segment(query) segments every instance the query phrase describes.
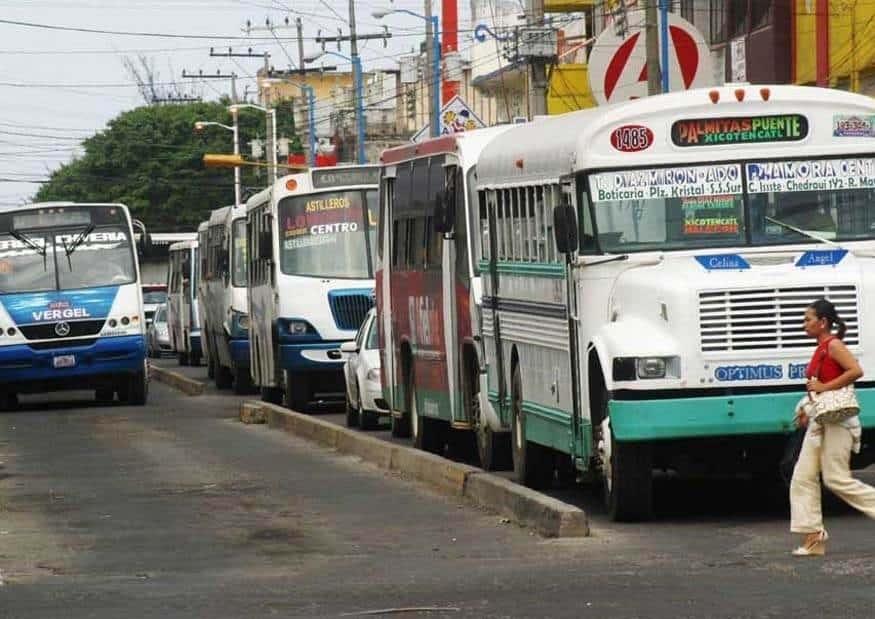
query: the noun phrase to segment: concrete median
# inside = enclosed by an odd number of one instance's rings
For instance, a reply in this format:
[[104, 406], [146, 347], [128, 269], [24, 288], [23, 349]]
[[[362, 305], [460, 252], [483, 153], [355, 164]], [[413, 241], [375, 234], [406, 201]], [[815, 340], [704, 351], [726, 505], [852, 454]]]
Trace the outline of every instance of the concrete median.
[[589, 534], [587, 515], [583, 510], [472, 466], [452, 461], [436, 455], [387, 441], [307, 415], [295, 412], [276, 405], [254, 401], [241, 404], [241, 420], [246, 409], [246, 415], [252, 418], [259, 410], [270, 428], [279, 429], [342, 453], [356, 456], [383, 469], [397, 471], [448, 495], [464, 499], [533, 529], [545, 537], [583, 537]]
[[149, 364], [149, 374], [151, 379], [161, 382], [189, 396], [197, 396], [202, 395], [206, 387], [205, 383], [189, 378], [165, 368]]

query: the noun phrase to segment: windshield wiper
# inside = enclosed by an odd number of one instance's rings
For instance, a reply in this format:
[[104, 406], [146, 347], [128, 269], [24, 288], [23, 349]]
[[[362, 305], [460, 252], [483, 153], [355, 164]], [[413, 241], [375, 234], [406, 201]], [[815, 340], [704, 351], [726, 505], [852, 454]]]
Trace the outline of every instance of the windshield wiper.
[[814, 240], [837, 248], [841, 248], [841, 245], [821, 236], [809, 231], [804, 230], [782, 221], [766, 216], [765, 215], [765, 220], [790, 230]]
[[68, 246], [65, 240], [61, 237], [61, 241], [68, 263], [68, 267], [71, 272], [73, 271], [71, 256], [84, 241], [89, 234], [94, 230], [94, 224], [90, 224]]
[[24, 234], [14, 229], [10, 229], [9, 234], [14, 238], [36, 252], [39, 255], [43, 256], [44, 270], [47, 270], [47, 251], [45, 245], [41, 247], [34, 242], [34, 241]]
[[89, 226], [83, 230], [77, 238], [73, 240], [73, 241], [69, 247], [67, 247], [66, 243], [62, 241], [63, 245], [68, 257], [84, 242], [87, 237], [95, 228], [94, 224], [89, 224]]

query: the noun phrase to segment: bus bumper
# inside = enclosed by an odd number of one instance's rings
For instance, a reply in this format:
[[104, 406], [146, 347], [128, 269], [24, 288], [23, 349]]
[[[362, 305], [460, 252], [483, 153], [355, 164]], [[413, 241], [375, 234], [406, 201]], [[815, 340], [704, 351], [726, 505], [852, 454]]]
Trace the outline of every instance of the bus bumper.
[[[609, 402], [612, 435], [619, 441], [644, 441], [689, 438], [773, 434], [784, 434], [792, 429], [795, 407], [803, 393], [773, 393], [767, 394], [640, 400], [613, 400]], [[856, 392], [861, 406], [860, 420], [864, 428], [875, 428], [875, 388], [858, 388]]]
[[280, 344], [280, 364], [283, 369], [295, 371], [342, 371], [344, 359], [340, 353], [341, 342], [322, 342], [309, 344]]
[[[102, 379], [114, 375], [143, 371], [146, 352], [145, 338], [141, 335], [100, 338], [89, 346], [68, 346], [45, 350], [35, 350], [27, 345], [19, 345], [0, 347], [0, 386], [13, 386], [13, 391], [24, 392], [34, 385], [68, 388], [88, 388], [90, 384], [89, 378]], [[76, 361], [72, 367], [54, 368], [54, 358], [71, 355]]]
[[249, 367], [250, 363], [250, 345], [248, 337], [247, 339], [233, 339], [229, 340], [229, 344], [231, 357], [236, 367], [240, 368], [245, 367]]

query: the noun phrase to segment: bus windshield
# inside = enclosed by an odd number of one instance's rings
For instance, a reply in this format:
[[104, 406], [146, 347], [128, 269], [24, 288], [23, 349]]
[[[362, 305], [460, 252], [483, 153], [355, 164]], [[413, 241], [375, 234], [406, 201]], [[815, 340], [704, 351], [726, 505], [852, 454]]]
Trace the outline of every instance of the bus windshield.
[[[588, 179], [599, 249], [613, 253], [662, 250], [673, 250], [750, 245], [765, 246], [826, 240], [856, 240], [875, 238], [875, 159], [810, 159], [625, 170], [590, 174]], [[592, 240], [592, 231], [584, 229], [584, 245]]]
[[372, 278], [373, 266], [373, 251], [375, 243], [377, 198], [375, 190], [353, 190], [349, 191], [335, 191], [285, 198], [280, 201], [278, 208], [282, 273], [289, 275], [358, 279]]
[[246, 253], [247, 246], [246, 231], [246, 222], [245, 218], [241, 218], [234, 221], [232, 225], [232, 245], [233, 249], [232, 264], [232, 286], [237, 287], [246, 287], [247, 283], [247, 276]]
[[106, 226], [101, 228], [65, 229], [54, 232], [42, 230], [38, 232], [18, 231], [13, 234], [0, 234], [0, 293], [39, 292], [88, 288], [133, 283], [136, 278], [132, 244], [128, 232], [122, 227]]

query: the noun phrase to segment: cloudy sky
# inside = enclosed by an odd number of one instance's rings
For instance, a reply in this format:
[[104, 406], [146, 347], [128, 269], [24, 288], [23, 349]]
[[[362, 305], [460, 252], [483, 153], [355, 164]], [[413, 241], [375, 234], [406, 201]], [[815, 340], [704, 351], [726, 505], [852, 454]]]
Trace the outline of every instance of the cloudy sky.
[[[212, 100], [230, 92], [230, 82], [215, 80], [182, 80], [182, 71], [236, 73], [241, 97], [247, 84], [251, 93], [254, 89], [253, 75], [262, 62], [258, 59], [210, 58], [209, 47], [271, 53], [273, 66], [287, 69], [298, 54], [294, 28], [277, 30], [282, 46], [267, 32], [243, 33], [246, 20], [261, 26], [267, 17], [277, 24], [303, 17], [306, 53], [318, 49], [313, 39], [321, 29], [323, 34], [348, 33], [348, 1], [337, 0], [0, 0], [0, 207], [27, 200], [56, 167], [76, 154], [80, 140], [103, 128], [106, 122], [121, 112], [144, 104], [122, 62], [142, 54], [153, 60], [163, 82], [176, 81], [186, 85], [188, 91]], [[423, 0], [355, 0], [358, 33], [380, 32], [384, 23], [390, 25], [393, 37], [386, 49], [379, 40], [362, 43], [359, 48], [366, 70], [394, 66], [394, 58], [418, 46], [423, 38], [424, 21], [400, 13], [378, 21], [370, 15], [374, 9], [392, 6], [422, 12]], [[460, 0], [460, 30], [468, 29], [468, 2]], [[469, 33], [461, 33], [458, 41], [461, 51], [471, 44]], [[109, 34], [68, 30], [75, 28], [113, 32]], [[173, 36], [133, 36], [124, 33], [160, 34]], [[345, 69], [343, 61], [328, 59], [331, 64]]]

